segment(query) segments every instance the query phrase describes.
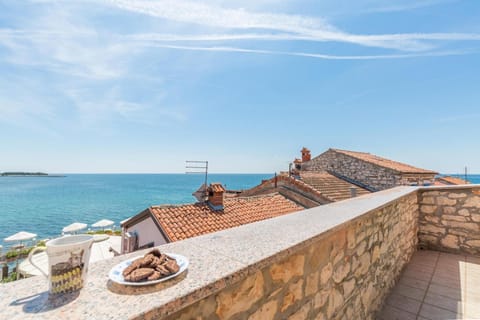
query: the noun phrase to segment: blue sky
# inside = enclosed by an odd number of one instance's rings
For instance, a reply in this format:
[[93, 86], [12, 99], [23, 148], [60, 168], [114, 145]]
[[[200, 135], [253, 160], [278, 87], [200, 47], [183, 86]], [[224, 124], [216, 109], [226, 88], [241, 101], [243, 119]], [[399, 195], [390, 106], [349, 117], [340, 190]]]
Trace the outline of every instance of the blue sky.
[[273, 172], [287, 169], [290, 162], [304, 145], [316, 156], [330, 147], [369, 152], [440, 172], [462, 172], [465, 165], [473, 172], [480, 172], [480, 104], [480, 1], [430, 0], [382, 1], [378, 0], [278, 1], [267, 0], [193, 1], [176, 0], [128, 1], [124, 0], [96, 1], [2, 0], [0, 7], [0, 171], [16, 170], [58, 172], [184, 172], [185, 160], [209, 160], [211, 172]]

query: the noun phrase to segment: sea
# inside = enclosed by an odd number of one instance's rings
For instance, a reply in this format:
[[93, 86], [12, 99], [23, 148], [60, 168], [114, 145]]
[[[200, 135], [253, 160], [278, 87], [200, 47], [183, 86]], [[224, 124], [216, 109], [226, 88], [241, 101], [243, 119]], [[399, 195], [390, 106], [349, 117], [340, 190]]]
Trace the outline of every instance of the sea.
[[[115, 222], [115, 227], [119, 229], [120, 221], [135, 215], [152, 205], [192, 203], [197, 200], [191, 195], [205, 182], [205, 176], [201, 174], [65, 174], [65, 177], [4, 177], [0, 176], [0, 243], [4, 248], [4, 252], [12, 243], [5, 243], [3, 239], [20, 231], [25, 231], [37, 234], [36, 240], [59, 237], [64, 227], [74, 222], [81, 222], [90, 225], [101, 219], [108, 219]], [[223, 184], [230, 190], [238, 190], [247, 189], [259, 184], [264, 179], [272, 178], [273, 174], [208, 174], [208, 183], [219, 182]]]
[[[36, 240], [57, 237], [61, 235], [62, 228], [74, 222], [81, 222], [90, 225], [101, 219], [108, 219], [115, 222], [115, 228], [119, 227], [121, 221], [135, 215], [151, 205], [192, 203], [196, 200], [192, 195], [204, 182], [205, 176], [198, 174], [66, 174], [62, 177], [0, 177], [0, 244], [6, 249], [11, 243], [5, 243], [3, 239], [19, 231], [25, 231], [37, 234]], [[273, 174], [208, 174], [208, 182], [219, 182], [225, 185], [229, 190], [238, 190], [247, 189], [259, 184], [264, 179], [272, 178]], [[480, 175], [468, 175], [468, 180], [473, 183], [480, 183]], [[464, 175], [454, 175], [462, 178]]]

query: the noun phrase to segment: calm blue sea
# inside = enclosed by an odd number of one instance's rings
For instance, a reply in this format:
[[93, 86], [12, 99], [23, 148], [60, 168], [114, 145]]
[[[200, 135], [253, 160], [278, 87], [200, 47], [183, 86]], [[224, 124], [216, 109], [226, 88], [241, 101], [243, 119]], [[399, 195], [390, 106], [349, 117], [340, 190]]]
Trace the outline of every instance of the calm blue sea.
[[[138, 213], [151, 205], [189, 203], [195, 200], [191, 195], [203, 182], [204, 176], [200, 175], [174, 174], [68, 174], [64, 178], [30, 177], [0, 177], [0, 245], [6, 245], [2, 239], [19, 231], [26, 231], [36, 233], [39, 239], [59, 236], [63, 227], [74, 222], [80, 222], [91, 224], [103, 218], [115, 221], [116, 227], [123, 220]], [[260, 183], [262, 179], [270, 178], [273, 174], [209, 174], [209, 182], [220, 182], [227, 185], [227, 189], [247, 189]], [[480, 175], [469, 175], [468, 179], [473, 183], [480, 183]]]
[[[204, 176], [195, 174], [68, 174], [63, 178], [45, 177], [0, 177], [0, 245], [10, 245], [3, 243], [3, 239], [19, 231], [26, 231], [38, 234], [37, 239], [57, 237], [60, 233], [63, 227], [74, 222], [80, 222], [91, 224], [103, 218], [113, 220], [118, 227], [119, 222], [138, 213], [151, 205], [188, 203], [196, 201], [191, 194], [198, 189], [204, 181]], [[260, 183], [262, 179], [270, 178], [273, 174], [209, 174], [208, 181], [225, 183], [228, 189], [247, 189]]]

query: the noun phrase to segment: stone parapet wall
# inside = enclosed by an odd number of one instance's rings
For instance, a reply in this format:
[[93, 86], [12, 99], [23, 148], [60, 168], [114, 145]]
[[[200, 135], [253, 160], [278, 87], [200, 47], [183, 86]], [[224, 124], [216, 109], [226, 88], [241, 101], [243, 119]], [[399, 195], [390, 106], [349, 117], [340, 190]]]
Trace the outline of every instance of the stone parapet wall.
[[423, 185], [425, 181], [432, 183], [434, 178], [434, 174], [403, 174], [394, 170], [379, 166], [335, 151], [331, 149], [301, 165], [301, 169], [307, 171], [330, 171], [360, 183], [366, 185], [375, 190], [383, 190], [397, 186], [404, 185], [413, 185], [411, 184]]
[[419, 191], [419, 203], [420, 207], [419, 226], [419, 245], [424, 248], [442, 251], [480, 255], [480, 186], [462, 186], [460, 187], [446, 187], [425, 189]]
[[292, 319], [373, 319], [403, 268], [409, 261], [417, 246], [418, 206], [416, 193], [410, 193], [380, 207], [316, 236], [305, 244], [290, 248], [285, 256], [277, 260], [272, 258], [268, 264], [259, 269], [251, 268], [249, 276], [239, 282], [209, 296], [165, 318], [169, 320], [178, 319]]

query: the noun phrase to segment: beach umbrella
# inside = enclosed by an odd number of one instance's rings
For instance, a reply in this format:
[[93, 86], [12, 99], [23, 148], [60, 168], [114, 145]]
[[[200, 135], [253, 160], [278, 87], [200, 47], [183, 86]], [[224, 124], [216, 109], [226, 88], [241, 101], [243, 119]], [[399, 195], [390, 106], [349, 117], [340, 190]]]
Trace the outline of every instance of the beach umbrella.
[[62, 229], [62, 232], [69, 233], [78, 231], [86, 228], [88, 224], [76, 222], [67, 226]]
[[[32, 239], [36, 237], [37, 236], [36, 234], [23, 231], [22, 231], [5, 238], [4, 237], [4, 241], [9, 242], [20, 242]], [[16, 264], [17, 280], [19, 279], [18, 264], [18, 254], [15, 259], [16, 260]], [[19, 250], [19, 248], [23, 247], [22, 243], [21, 246], [17, 247]]]
[[23, 231], [21, 231], [4, 239], [4, 241], [9, 242], [19, 242], [32, 239], [36, 237], [37, 235], [35, 234]]
[[97, 223], [92, 224], [92, 227], [98, 228], [97, 227], [105, 228], [105, 227], [113, 225], [115, 223], [112, 221], [107, 219], [103, 219], [96, 222]]

